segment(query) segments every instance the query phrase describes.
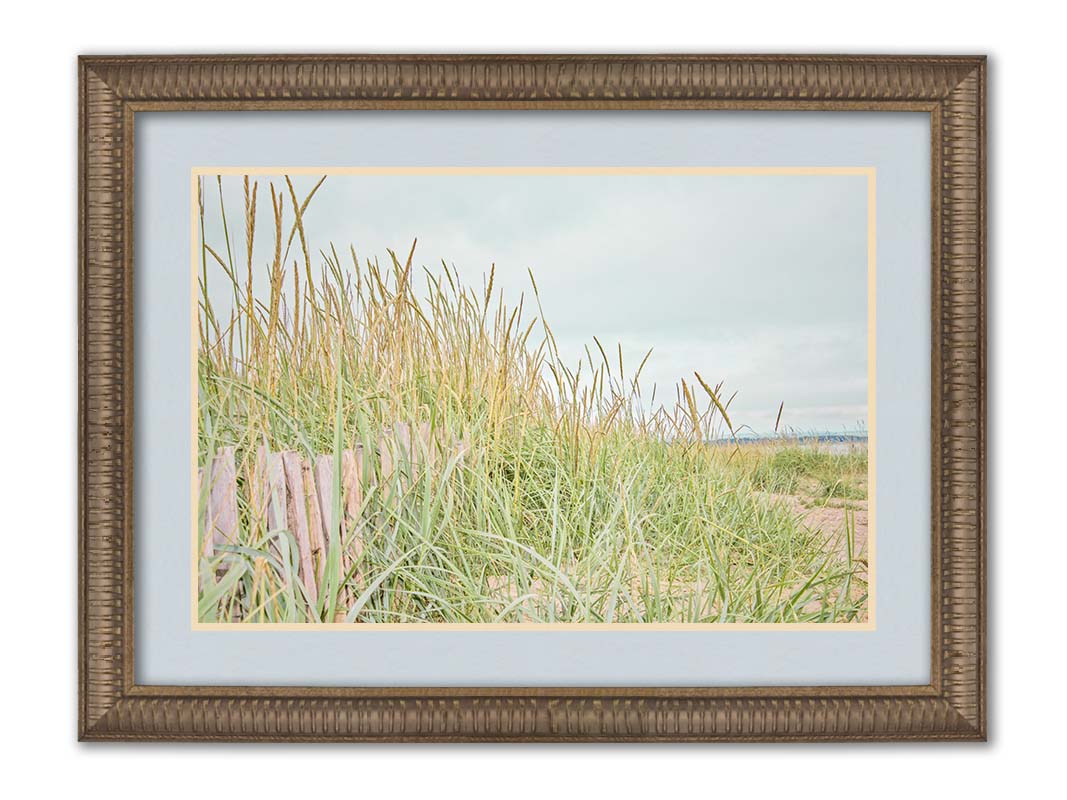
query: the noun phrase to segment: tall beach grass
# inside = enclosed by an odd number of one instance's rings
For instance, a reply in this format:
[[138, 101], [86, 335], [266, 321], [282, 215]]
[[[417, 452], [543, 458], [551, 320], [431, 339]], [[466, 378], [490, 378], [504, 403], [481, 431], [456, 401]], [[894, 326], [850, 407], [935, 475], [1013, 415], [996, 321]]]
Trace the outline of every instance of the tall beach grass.
[[[665, 401], [641, 382], [642, 363], [625, 365], [620, 348], [596, 337], [580, 363], [566, 363], [543, 313], [534, 273], [522, 298], [503, 298], [490, 265], [480, 286], [467, 286], [449, 263], [424, 268], [416, 243], [366, 258], [351, 247], [310, 252], [303, 216], [316, 191], [300, 197], [287, 177], [265, 182], [244, 179], [243, 219], [226, 219], [222, 180], [201, 179], [201, 234], [206, 213], [222, 214], [223, 241], [202, 242], [199, 268], [198, 449], [201, 468], [220, 447], [235, 447], [238, 467], [239, 541], [199, 561], [199, 617], [205, 622], [496, 623], [607, 623], [848, 622], [866, 619], [866, 584], [852, 548], [848, 520], [838, 531], [812, 530], [790, 506], [775, 499], [798, 466], [708, 442], [732, 432], [728, 400], [698, 364]], [[335, 501], [320, 591], [310, 593], [299, 579], [299, 558], [292, 531], [272, 528], [251, 501], [251, 476], [259, 447], [333, 456], [340, 476], [340, 452], [359, 445], [367, 455], [359, 515], [348, 524]], [[411, 441], [423, 451], [396, 470], [382, 470], [374, 456], [385, 433], [404, 425], [430, 432]], [[227, 277], [225, 301], [208, 293], [209, 275], [220, 271]], [[267, 263], [253, 263], [256, 237], [267, 237], [272, 255]]]

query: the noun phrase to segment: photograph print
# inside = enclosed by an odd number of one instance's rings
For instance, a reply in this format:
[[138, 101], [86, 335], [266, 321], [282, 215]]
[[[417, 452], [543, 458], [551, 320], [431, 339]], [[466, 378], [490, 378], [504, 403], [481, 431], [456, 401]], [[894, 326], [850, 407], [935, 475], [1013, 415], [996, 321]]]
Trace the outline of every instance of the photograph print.
[[867, 167], [249, 168], [196, 169], [191, 177], [191, 328], [195, 431], [191, 452], [193, 626], [451, 626], [705, 628], [828, 626], [874, 627], [875, 487], [875, 171]]

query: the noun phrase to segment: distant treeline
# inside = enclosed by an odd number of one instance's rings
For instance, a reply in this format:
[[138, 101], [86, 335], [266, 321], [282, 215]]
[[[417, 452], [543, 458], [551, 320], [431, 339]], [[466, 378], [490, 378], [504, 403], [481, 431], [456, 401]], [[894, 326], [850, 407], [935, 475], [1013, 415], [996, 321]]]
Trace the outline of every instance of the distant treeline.
[[770, 434], [740, 433], [735, 437], [724, 437], [711, 440], [709, 444], [758, 443], [777, 442], [803, 444], [839, 443], [860, 443], [868, 441], [868, 434], [864, 432], [792, 432]]

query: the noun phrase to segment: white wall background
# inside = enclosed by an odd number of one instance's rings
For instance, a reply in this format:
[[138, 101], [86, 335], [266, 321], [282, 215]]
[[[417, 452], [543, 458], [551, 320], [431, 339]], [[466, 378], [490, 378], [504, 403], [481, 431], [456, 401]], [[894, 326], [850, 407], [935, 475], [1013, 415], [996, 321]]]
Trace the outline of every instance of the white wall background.
[[[160, 798], [269, 796], [552, 796], [897, 797], [904, 795], [1029, 796], [1060, 784], [1062, 679], [1064, 516], [1058, 505], [1063, 494], [1065, 433], [1059, 412], [1064, 394], [1061, 314], [1067, 285], [1062, 230], [1067, 214], [1062, 192], [1063, 103], [1058, 101], [1059, 27], [1040, 2], [793, 2], [770, 0], [754, 5], [658, 2], [591, 4], [549, 0], [526, 4], [440, 2], [384, 4], [261, 2], [246, 4], [186, 0], [175, 4], [99, 2], [73, 6], [15, 5], [8, 9], [0, 51], [5, 79], [3, 219], [9, 244], [2, 283], [3, 444], [0, 477], [6, 519], [3, 688], [0, 724], [5, 782], [15, 794]], [[991, 742], [986, 745], [643, 747], [309, 747], [77, 745], [75, 728], [76, 156], [76, 54], [193, 51], [750, 52], [989, 53], [991, 58], [990, 508]]]

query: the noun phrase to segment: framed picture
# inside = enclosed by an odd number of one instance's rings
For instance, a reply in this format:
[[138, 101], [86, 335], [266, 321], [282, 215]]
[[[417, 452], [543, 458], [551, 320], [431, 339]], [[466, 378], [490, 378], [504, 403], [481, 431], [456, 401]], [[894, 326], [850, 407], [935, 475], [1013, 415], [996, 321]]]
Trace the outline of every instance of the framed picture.
[[80, 66], [80, 734], [83, 739], [533, 741], [984, 739], [985, 735], [985, 60], [979, 57], [547, 56], [265, 56], [83, 57]]

